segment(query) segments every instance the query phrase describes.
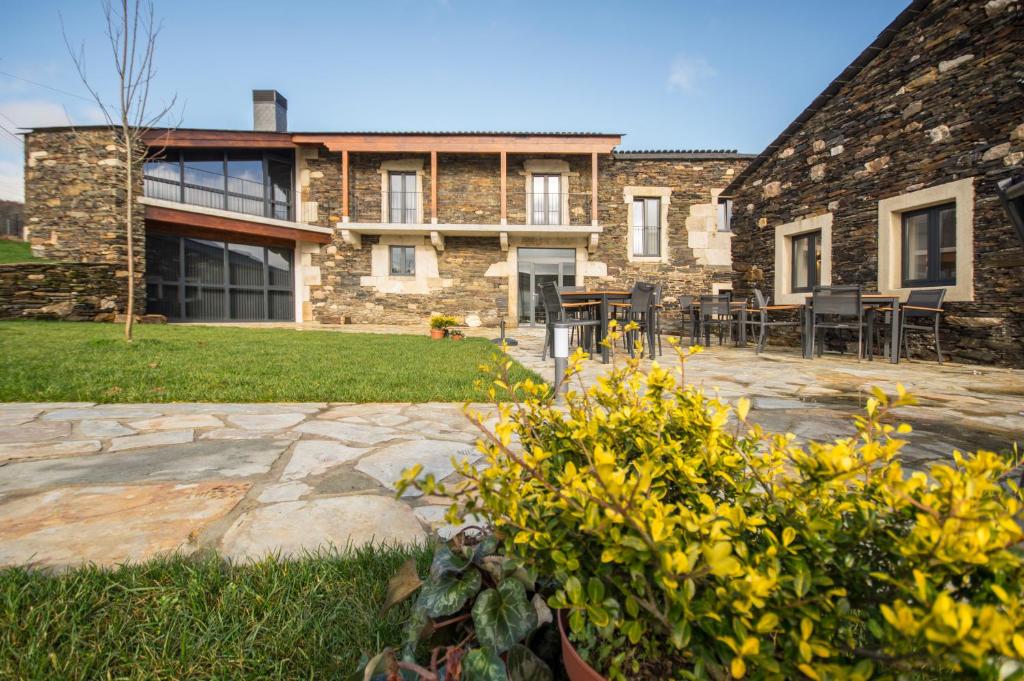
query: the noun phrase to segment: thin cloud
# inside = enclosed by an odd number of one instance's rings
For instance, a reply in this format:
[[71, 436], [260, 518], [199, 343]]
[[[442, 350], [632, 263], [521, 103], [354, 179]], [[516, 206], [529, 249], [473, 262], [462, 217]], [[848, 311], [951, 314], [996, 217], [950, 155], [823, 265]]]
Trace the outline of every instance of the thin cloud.
[[24, 201], [23, 178], [23, 169], [21, 163], [0, 160], [0, 200], [12, 200], [20, 202]]
[[705, 58], [680, 55], [673, 61], [669, 71], [667, 84], [669, 91], [694, 92], [698, 90], [699, 83], [715, 76], [717, 72]]

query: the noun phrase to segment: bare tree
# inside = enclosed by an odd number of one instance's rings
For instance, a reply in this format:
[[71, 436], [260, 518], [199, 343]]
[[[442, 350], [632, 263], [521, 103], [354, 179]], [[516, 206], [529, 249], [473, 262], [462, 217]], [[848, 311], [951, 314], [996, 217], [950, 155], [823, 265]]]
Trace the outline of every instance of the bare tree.
[[134, 192], [137, 175], [148, 152], [146, 140], [149, 132], [168, 118], [178, 101], [176, 95], [159, 108], [152, 110], [149, 103], [150, 89], [156, 74], [154, 59], [156, 41], [162, 26], [156, 19], [152, 0], [121, 0], [115, 5], [109, 0], [101, 0], [106, 23], [106, 35], [109, 42], [118, 90], [116, 103], [110, 104], [99, 94], [99, 90], [87, 76], [84, 41], [77, 50], [73, 48], [61, 19], [62, 32], [66, 46], [80, 78], [101, 111], [114, 136], [116, 148], [123, 161], [122, 177], [125, 194], [125, 226], [127, 255], [128, 289], [125, 330], [126, 341], [132, 341], [135, 302], [134, 209]]

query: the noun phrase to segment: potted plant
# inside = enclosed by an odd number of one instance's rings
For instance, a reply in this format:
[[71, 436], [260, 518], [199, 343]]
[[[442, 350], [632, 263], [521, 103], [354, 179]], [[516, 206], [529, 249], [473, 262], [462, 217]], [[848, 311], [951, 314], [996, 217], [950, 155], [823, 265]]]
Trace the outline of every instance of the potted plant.
[[464, 336], [464, 332], [459, 329], [449, 329], [449, 335], [450, 339], [455, 341], [459, 341], [463, 340]]
[[488, 681], [494, 679], [517, 681], [553, 681], [552, 666], [558, 667], [559, 641], [553, 622], [553, 614], [546, 604], [543, 583], [517, 560], [501, 554], [495, 537], [474, 526], [460, 532], [448, 542], [437, 547], [428, 574], [422, 578], [417, 574], [414, 558], [407, 561], [389, 581], [384, 611], [415, 596], [401, 650], [386, 648], [372, 658], [363, 660], [357, 673], [358, 678], [373, 681], [400, 679], [423, 681]]
[[457, 321], [454, 317], [446, 315], [433, 315], [430, 319], [430, 334], [432, 339], [439, 340], [446, 336], [449, 328], [456, 325]]
[[[914, 402], [901, 388], [893, 398], [877, 390], [856, 422], [858, 436], [799, 446], [791, 436], [772, 434], [747, 422], [748, 401], [729, 406], [680, 380], [687, 355], [679, 349], [679, 375], [655, 365], [645, 374], [634, 359], [586, 389], [570, 390], [560, 406], [547, 386], [526, 381], [512, 385], [504, 368], [494, 368], [495, 399], [508, 388], [528, 397], [499, 404], [500, 422], [488, 430], [484, 414], [470, 414], [486, 434], [478, 464], [458, 463], [463, 482], [448, 488], [415, 466], [397, 484], [453, 499], [451, 518], [472, 514], [489, 522], [507, 555], [559, 584], [547, 601], [566, 618], [566, 666], [571, 679], [869, 679], [877, 676], [1009, 678], [1024, 673], [1024, 531], [1016, 522], [1023, 505], [1014, 491], [999, 484], [1010, 464], [991, 452], [959, 453], [925, 473], [905, 474], [898, 456], [909, 427], [890, 424], [890, 409]], [[577, 353], [569, 364], [575, 374], [584, 355]], [[574, 654], [592, 669], [570, 664]]]

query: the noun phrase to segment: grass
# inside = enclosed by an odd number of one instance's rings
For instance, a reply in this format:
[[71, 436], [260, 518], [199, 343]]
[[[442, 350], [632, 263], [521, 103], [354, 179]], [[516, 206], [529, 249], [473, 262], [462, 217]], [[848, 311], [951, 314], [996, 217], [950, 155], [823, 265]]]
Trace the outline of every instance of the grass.
[[[485, 339], [466, 339], [460, 342], [430, 340], [427, 336], [385, 335], [229, 327], [164, 325], [136, 325], [136, 341], [125, 343], [121, 325], [76, 322], [0, 321], [0, 401], [185, 402], [366, 402], [487, 401], [485, 390], [475, 384], [482, 375], [478, 367], [492, 358], [497, 349]], [[516, 363], [513, 369], [513, 378], [538, 377]]]
[[4, 239], [0, 239], [0, 264], [8, 264], [28, 262], [42, 262], [42, 260], [33, 256], [30, 249], [30, 245], [26, 242]]
[[381, 617], [379, 613], [389, 579], [408, 556], [416, 557], [420, 575], [429, 567], [431, 551], [426, 546], [397, 549], [357, 549], [343, 555], [315, 556], [289, 562], [267, 559], [259, 563], [231, 566], [210, 555], [202, 558], [171, 558], [109, 571], [87, 567], [53, 576], [19, 568], [0, 571], [0, 679], [344, 679], [355, 670], [361, 656], [401, 642], [401, 631], [408, 614], [408, 606], [397, 606]]

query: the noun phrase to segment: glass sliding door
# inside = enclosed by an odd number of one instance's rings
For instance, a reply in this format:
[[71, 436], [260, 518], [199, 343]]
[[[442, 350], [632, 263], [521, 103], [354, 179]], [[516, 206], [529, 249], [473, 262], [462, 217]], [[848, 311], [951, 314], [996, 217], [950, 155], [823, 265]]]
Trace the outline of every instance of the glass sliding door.
[[532, 248], [518, 248], [518, 295], [519, 323], [527, 325], [545, 324], [546, 316], [542, 301], [541, 288], [545, 283], [554, 283], [558, 286], [574, 286], [576, 281], [574, 249]]
[[293, 249], [285, 247], [254, 245], [151, 233], [147, 235], [146, 252], [146, 306], [148, 312], [163, 314], [172, 320], [193, 321], [293, 321], [295, 317], [293, 289]]

